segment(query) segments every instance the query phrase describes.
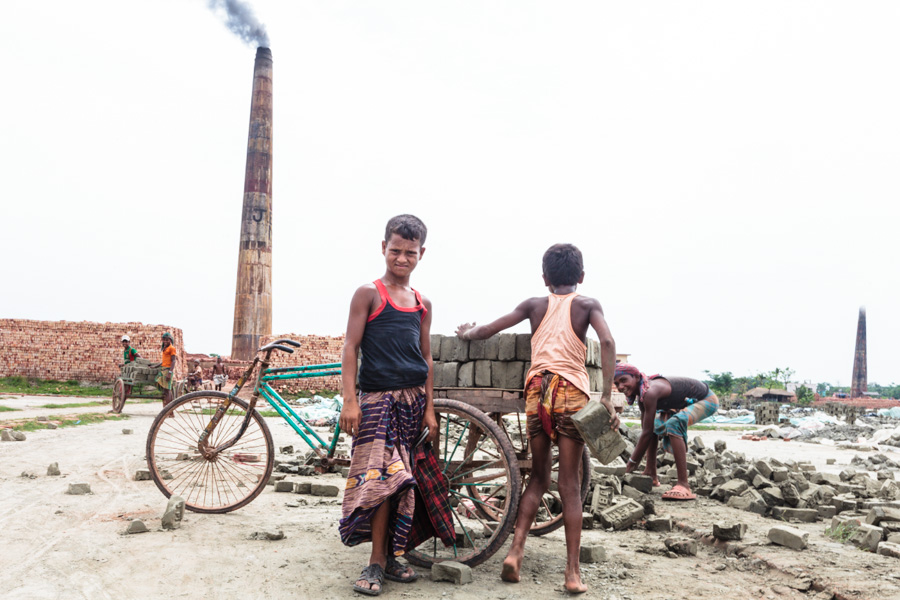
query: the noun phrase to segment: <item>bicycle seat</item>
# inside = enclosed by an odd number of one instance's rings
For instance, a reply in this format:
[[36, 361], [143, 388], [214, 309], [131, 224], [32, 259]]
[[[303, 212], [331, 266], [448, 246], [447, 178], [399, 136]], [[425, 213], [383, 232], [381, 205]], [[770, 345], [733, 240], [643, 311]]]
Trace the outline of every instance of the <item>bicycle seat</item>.
[[295, 341], [290, 339], [285, 338], [283, 339], [279, 339], [272, 342], [272, 344], [286, 344], [297, 348], [301, 347], [301, 343]]

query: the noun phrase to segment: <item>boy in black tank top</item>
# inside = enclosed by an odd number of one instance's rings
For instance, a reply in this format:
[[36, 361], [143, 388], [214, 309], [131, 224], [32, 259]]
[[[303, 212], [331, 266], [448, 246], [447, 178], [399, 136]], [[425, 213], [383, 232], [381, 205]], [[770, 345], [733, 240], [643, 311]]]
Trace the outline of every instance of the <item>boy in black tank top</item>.
[[660, 437], [665, 450], [673, 454], [677, 473], [677, 484], [661, 496], [665, 500], [693, 500], [697, 498], [690, 490], [686, 460], [687, 448], [687, 428], [715, 413], [718, 408], [718, 400], [705, 383], [691, 378], [655, 375], [649, 377], [630, 364], [620, 362], [616, 367], [614, 379], [617, 389], [628, 397], [629, 405], [638, 400], [641, 413], [642, 433], [626, 466], [626, 473], [631, 472], [639, 465], [646, 452], [647, 460], [643, 474], [652, 477], [654, 485], [659, 485], [656, 470], [656, 457]]
[[[416, 453], [415, 478], [412, 466], [413, 445], [424, 426], [429, 428], [428, 443], [438, 435], [438, 428], [433, 405], [433, 374], [430, 344], [431, 302], [410, 287], [410, 275], [425, 252], [426, 226], [413, 215], [399, 215], [388, 222], [382, 248], [386, 263], [386, 273], [378, 280], [357, 289], [352, 299], [342, 359], [342, 381], [345, 400], [340, 416], [341, 429], [353, 436], [351, 463], [344, 496], [339, 530], [343, 543], [349, 546], [372, 541], [369, 563], [354, 584], [354, 590], [365, 595], [380, 595], [385, 578], [408, 584], [419, 577], [411, 568], [397, 560], [418, 539], [419, 531], [413, 526], [418, 484], [419, 494], [427, 506], [437, 508], [441, 522], [431, 521], [443, 541], [441, 532], [449, 529], [449, 538], [454, 537], [448, 494], [439, 481], [424, 481], [420, 466], [429, 459]], [[356, 368], [361, 348], [362, 354], [359, 373]]]

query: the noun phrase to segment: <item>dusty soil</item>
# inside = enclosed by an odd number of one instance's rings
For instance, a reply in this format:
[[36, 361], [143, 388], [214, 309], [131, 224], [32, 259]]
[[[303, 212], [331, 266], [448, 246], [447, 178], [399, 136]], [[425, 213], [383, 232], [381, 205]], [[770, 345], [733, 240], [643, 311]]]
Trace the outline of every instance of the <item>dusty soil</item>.
[[[0, 591], [8, 598], [355, 598], [350, 586], [369, 555], [367, 547], [345, 548], [338, 538], [339, 500], [273, 492], [271, 486], [247, 507], [225, 515], [203, 515], [187, 512], [179, 531], [162, 531], [159, 520], [167, 502], [152, 481], [132, 481], [135, 470], [145, 466], [144, 447], [148, 430], [160, 404], [126, 404], [127, 421], [29, 433], [27, 441], [0, 443], [0, 526], [4, 535]], [[880, 599], [900, 598], [900, 561], [866, 553], [824, 537], [825, 523], [794, 525], [810, 531], [810, 549], [798, 552], [768, 544], [765, 534], [776, 522], [705, 499], [692, 503], [656, 503], [657, 512], [674, 516], [687, 533], [710, 534], [713, 522], [741, 520], [750, 526], [746, 539], [725, 549], [701, 542], [697, 557], [667, 558], [663, 553], [666, 534], [649, 532], [639, 527], [623, 532], [583, 531], [583, 544], [601, 544], [607, 549], [608, 561], [583, 567], [589, 598], [612, 599], [764, 598], [769, 599], [831, 598]], [[388, 597], [538, 599], [563, 597], [564, 539], [561, 529], [545, 537], [529, 539], [521, 584], [505, 584], [497, 577], [505, 549], [474, 570], [475, 582], [464, 586], [431, 581], [428, 576], [411, 585], [387, 582], [385, 593]], [[813, 460], [821, 469], [841, 469], [855, 453], [813, 444], [739, 441], [740, 432], [700, 432], [706, 442], [725, 438], [730, 448], [755, 456], [784, 456]], [[58, 409], [0, 413], [0, 421], [46, 414], [104, 411], [103, 406], [69, 410]], [[285, 424], [269, 419], [276, 445], [300, 442]], [[47, 397], [0, 398], [0, 404], [22, 408], [48, 403]], [[273, 528], [284, 530], [285, 539], [278, 541], [250, 540], [252, 533]], [[122, 535], [129, 521], [140, 517], [151, 530], [146, 534]], [[66, 496], [68, 483], [89, 482], [93, 495]], [[343, 484], [338, 474], [303, 479]], [[46, 476], [46, 468], [58, 461], [63, 476]], [[826, 467], [826, 457], [836, 457], [838, 464]], [[122, 435], [123, 426], [134, 430], [134, 435]], [[303, 498], [307, 505], [287, 507]]]

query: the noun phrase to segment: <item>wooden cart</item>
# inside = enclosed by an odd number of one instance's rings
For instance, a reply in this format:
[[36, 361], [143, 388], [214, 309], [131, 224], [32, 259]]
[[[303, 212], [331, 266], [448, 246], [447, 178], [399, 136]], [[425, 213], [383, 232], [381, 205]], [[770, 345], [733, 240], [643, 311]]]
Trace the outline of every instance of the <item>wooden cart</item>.
[[158, 366], [150, 366], [160, 364], [145, 358], [138, 358], [134, 361], [126, 364], [121, 367], [120, 375], [114, 383], [112, 397], [112, 412], [121, 414], [125, 401], [129, 398], [140, 398], [163, 399], [163, 395], [156, 385], [155, 380], [160, 370]]
[[[524, 490], [528, 482], [531, 471], [532, 461], [526, 422], [524, 392], [520, 389], [470, 388], [435, 388], [434, 392], [435, 398], [445, 398], [462, 402], [481, 410], [505, 432], [515, 451], [521, 478], [521, 485], [518, 489]], [[531, 535], [542, 535], [552, 532], [563, 525], [562, 512], [562, 503], [556, 486], [558, 461], [556, 457], [556, 446], [554, 445], [551, 489], [544, 495], [537, 517], [530, 530]], [[590, 451], [585, 447], [582, 458], [582, 473], [581, 496], [584, 503], [590, 490], [591, 474]]]

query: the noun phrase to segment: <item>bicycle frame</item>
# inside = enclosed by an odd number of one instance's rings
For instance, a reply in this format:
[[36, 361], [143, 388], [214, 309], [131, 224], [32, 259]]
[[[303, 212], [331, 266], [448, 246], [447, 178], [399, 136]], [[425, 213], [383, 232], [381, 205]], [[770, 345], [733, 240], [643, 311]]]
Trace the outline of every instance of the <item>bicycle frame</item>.
[[[257, 356], [242, 375], [223, 403], [216, 411], [200, 436], [198, 442], [198, 450], [208, 459], [229, 448], [239, 441], [249, 425], [252, 413], [260, 396], [282, 417], [320, 458], [326, 461], [333, 458], [340, 432], [340, 424], [336, 423], [330, 445], [323, 440], [301, 416], [297, 414], [268, 382], [317, 377], [341, 374], [341, 363], [333, 363], [268, 369], [271, 348], [262, 360]], [[217, 425], [257, 366], [259, 366], [248, 410], [238, 431], [233, 438], [214, 448], [209, 448], [206, 441]]]
[[[336, 422], [330, 445], [325, 442], [311, 427], [304, 419], [295, 412], [270, 384], [271, 381], [282, 381], [292, 379], [300, 379], [341, 374], [341, 363], [330, 363], [326, 364], [299, 366], [261, 370], [256, 389], [266, 400], [270, 405], [320, 457], [333, 458], [340, 432], [340, 424]], [[319, 444], [314, 443], [310, 436]]]

